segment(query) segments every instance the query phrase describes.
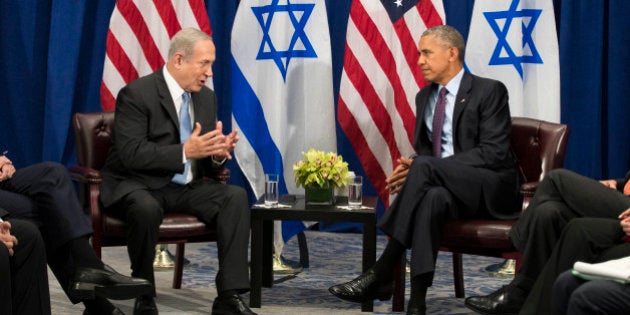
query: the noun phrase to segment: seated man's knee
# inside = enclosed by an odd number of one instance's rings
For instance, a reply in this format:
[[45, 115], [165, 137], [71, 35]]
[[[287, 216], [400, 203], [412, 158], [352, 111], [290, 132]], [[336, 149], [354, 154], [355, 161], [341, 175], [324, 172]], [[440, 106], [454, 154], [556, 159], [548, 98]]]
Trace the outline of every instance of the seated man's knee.
[[161, 206], [153, 197], [148, 194], [137, 193], [139, 194], [132, 193], [126, 197], [125, 206], [125, 216], [128, 223], [138, 224], [157, 227], [161, 224], [163, 216], [163, 210]]

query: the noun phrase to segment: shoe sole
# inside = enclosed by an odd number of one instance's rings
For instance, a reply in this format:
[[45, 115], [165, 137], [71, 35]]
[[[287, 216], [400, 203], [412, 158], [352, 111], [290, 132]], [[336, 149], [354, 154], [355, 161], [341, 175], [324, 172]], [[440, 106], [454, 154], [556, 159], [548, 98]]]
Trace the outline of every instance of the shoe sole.
[[90, 283], [85, 283], [79, 282], [69, 289], [71, 295], [77, 299], [86, 300], [95, 299], [97, 296], [109, 299], [118, 300], [126, 300], [135, 298], [139, 296], [152, 294], [153, 287], [149, 284], [127, 285], [103, 286]]
[[368, 302], [377, 299], [381, 301], [385, 301], [390, 300], [392, 296], [392, 292], [377, 292], [373, 296], [369, 296], [361, 298], [357, 298], [350, 296], [339, 295], [333, 291], [329, 289], [329, 292], [335, 296], [343, 300], [351, 302], [360, 303]]
[[466, 307], [471, 310], [477, 313], [485, 315], [518, 315], [518, 313], [493, 313], [484, 311], [480, 309], [478, 309], [473, 306], [466, 304], [465, 305]]

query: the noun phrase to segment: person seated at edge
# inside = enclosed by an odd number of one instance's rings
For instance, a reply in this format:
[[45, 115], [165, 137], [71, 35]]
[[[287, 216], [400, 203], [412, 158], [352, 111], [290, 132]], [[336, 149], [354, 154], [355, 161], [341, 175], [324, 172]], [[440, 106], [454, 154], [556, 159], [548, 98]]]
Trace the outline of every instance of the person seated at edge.
[[[628, 240], [630, 236], [630, 209], [626, 209], [620, 216], [621, 222], [617, 219], [587, 218], [580, 218], [572, 220], [563, 231], [551, 257], [539, 277], [551, 282], [560, 273], [550, 291], [537, 293], [538, 299], [533, 306], [524, 306], [523, 310], [530, 310], [539, 314], [569, 314], [573, 315], [590, 314], [630, 314], [630, 285], [610, 280], [595, 280], [585, 281], [573, 275], [571, 269], [575, 261], [581, 261], [591, 263], [599, 263], [619, 258], [630, 257], [630, 244]], [[537, 292], [538, 280], [530, 296]]]
[[[254, 314], [242, 300], [239, 294], [249, 291], [248, 251], [250, 226], [250, 213], [247, 194], [241, 187], [222, 184], [210, 179], [212, 168], [221, 165], [229, 159], [238, 139], [236, 131], [223, 135], [221, 121], [216, 121], [217, 103], [215, 93], [204, 85], [213, 76], [211, 67], [215, 59], [215, 46], [211, 37], [198, 29], [188, 28], [179, 31], [171, 40], [166, 64], [155, 72], [131, 82], [118, 93], [112, 139], [113, 143], [102, 171], [103, 179], [99, 196], [107, 212], [118, 212], [127, 224], [127, 245], [133, 276], [149, 279], [154, 284], [153, 262], [159, 227], [165, 211], [193, 214], [207, 225], [216, 229], [219, 265], [219, 269], [215, 279], [218, 296], [213, 303], [212, 314]], [[154, 293], [135, 300], [136, 313], [157, 314]]]
[[[20, 220], [2, 221], [0, 218], [0, 314], [13, 314], [17, 315], [28, 314], [39, 314], [46, 315], [51, 314], [49, 290], [48, 285], [45, 248], [41, 235], [33, 223]], [[6, 211], [0, 208], [0, 216], [6, 215]]]
[[[445, 223], [451, 219], [485, 216], [508, 217], [517, 216], [518, 176], [515, 167], [515, 160], [510, 149], [511, 118], [509, 110], [507, 90], [501, 82], [472, 75], [463, 71], [464, 41], [460, 33], [452, 27], [444, 25], [427, 29], [421, 36], [418, 46], [419, 57], [417, 63], [421, 68], [424, 78], [432, 84], [421, 89], [416, 97], [415, 155], [409, 158], [398, 158], [398, 165], [386, 180], [390, 193], [399, 193], [390, 208], [379, 221], [378, 225], [390, 238], [385, 249], [373, 267], [352, 281], [330, 287], [329, 292], [342, 299], [356, 302], [391, 298], [393, 266], [400, 260], [405, 249], [411, 248], [411, 294], [406, 314], [426, 314], [426, 289], [432, 285], [437, 255]], [[445, 92], [445, 110], [441, 110], [444, 97]]]
[[89, 216], [83, 211], [68, 172], [63, 165], [51, 162], [39, 163], [16, 170], [12, 161], [4, 154], [0, 159], [0, 206], [8, 212], [0, 214], [9, 220], [17, 218], [34, 222], [39, 228], [44, 240], [46, 249], [46, 260], [62, 288], [73, 303], [83, 302], [86, 314], [121, 314], [123, 313], [106, 299], [131, 299], [151, 291], [151, 284], [146, 280], [123, 276], [104, 264], [96, 255], [88, 242], [92, 232], [92, 225]]
[[[483, 314], [516, 314], [520, 311], [524, 314], [535, 314], [527, 309], [537, 304], [537, 300], [546, 292], [550, 295], [554, 279], [562, 271], [556, 272], [551, 276], [542, 277], [543, 270], [553, 256], [554, 250], [558, 245], [561, 234], [569, 222], [577, 218], [601, 218], [618, 220], [619, 215], [626, 209], [630, 208], [630, 170], [624, 178], [598, 181], [565, 169], [556, 169], [548, 173], [539, 185], [529, 205], [509, 232], [510, 238], [515, 247], [522, 253], [521, 265], [514, 278], [509, 284], [486, 296], [469, 296], [465, 301], [466, 307]], [[577, 260], [571, 257], [572, 262]]]

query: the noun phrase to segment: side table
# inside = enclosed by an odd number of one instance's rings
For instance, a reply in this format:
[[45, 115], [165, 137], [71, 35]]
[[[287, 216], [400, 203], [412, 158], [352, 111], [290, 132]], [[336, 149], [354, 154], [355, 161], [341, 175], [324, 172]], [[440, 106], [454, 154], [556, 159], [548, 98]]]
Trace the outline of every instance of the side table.
[[[273, 254], [273, 220], [319, 221], [348, 222], [358, 222], [363, 224], [363, 239], [362, 272], [366, 271], [376, 262], [376, 221], [375, 210], [377, 198], [373, 196], [364, 196], [363, 205], [371, 209], [356, 209], [350, 210], [338, 209], [335, 205], [329, 206], [305, 206], [304, 196], [296, 196], [295, 202], [290, 207], [264, 208], [254, 205], [251, 210], [251, 262], [250, 266], [251, 278], [250, 307], [259, 308], [261, 304], [261, 286], [271, 287], [273, 282], [272, 258]], [[373, 311], [373, 301], [362, 303], [361, 310], [369, 312]]]

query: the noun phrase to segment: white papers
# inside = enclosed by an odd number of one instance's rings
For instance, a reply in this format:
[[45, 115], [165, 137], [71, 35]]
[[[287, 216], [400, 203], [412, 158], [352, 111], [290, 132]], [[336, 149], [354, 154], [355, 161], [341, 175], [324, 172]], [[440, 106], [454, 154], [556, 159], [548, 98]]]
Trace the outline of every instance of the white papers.
[[630, 256], [622, 258], [611, 260], [605, 262], [592, 264], [578, 261], [574, 263], [573, 270], [573, 274], [586, 280], [604, 279], [613, 280], [624, 283], [630, 283]]

